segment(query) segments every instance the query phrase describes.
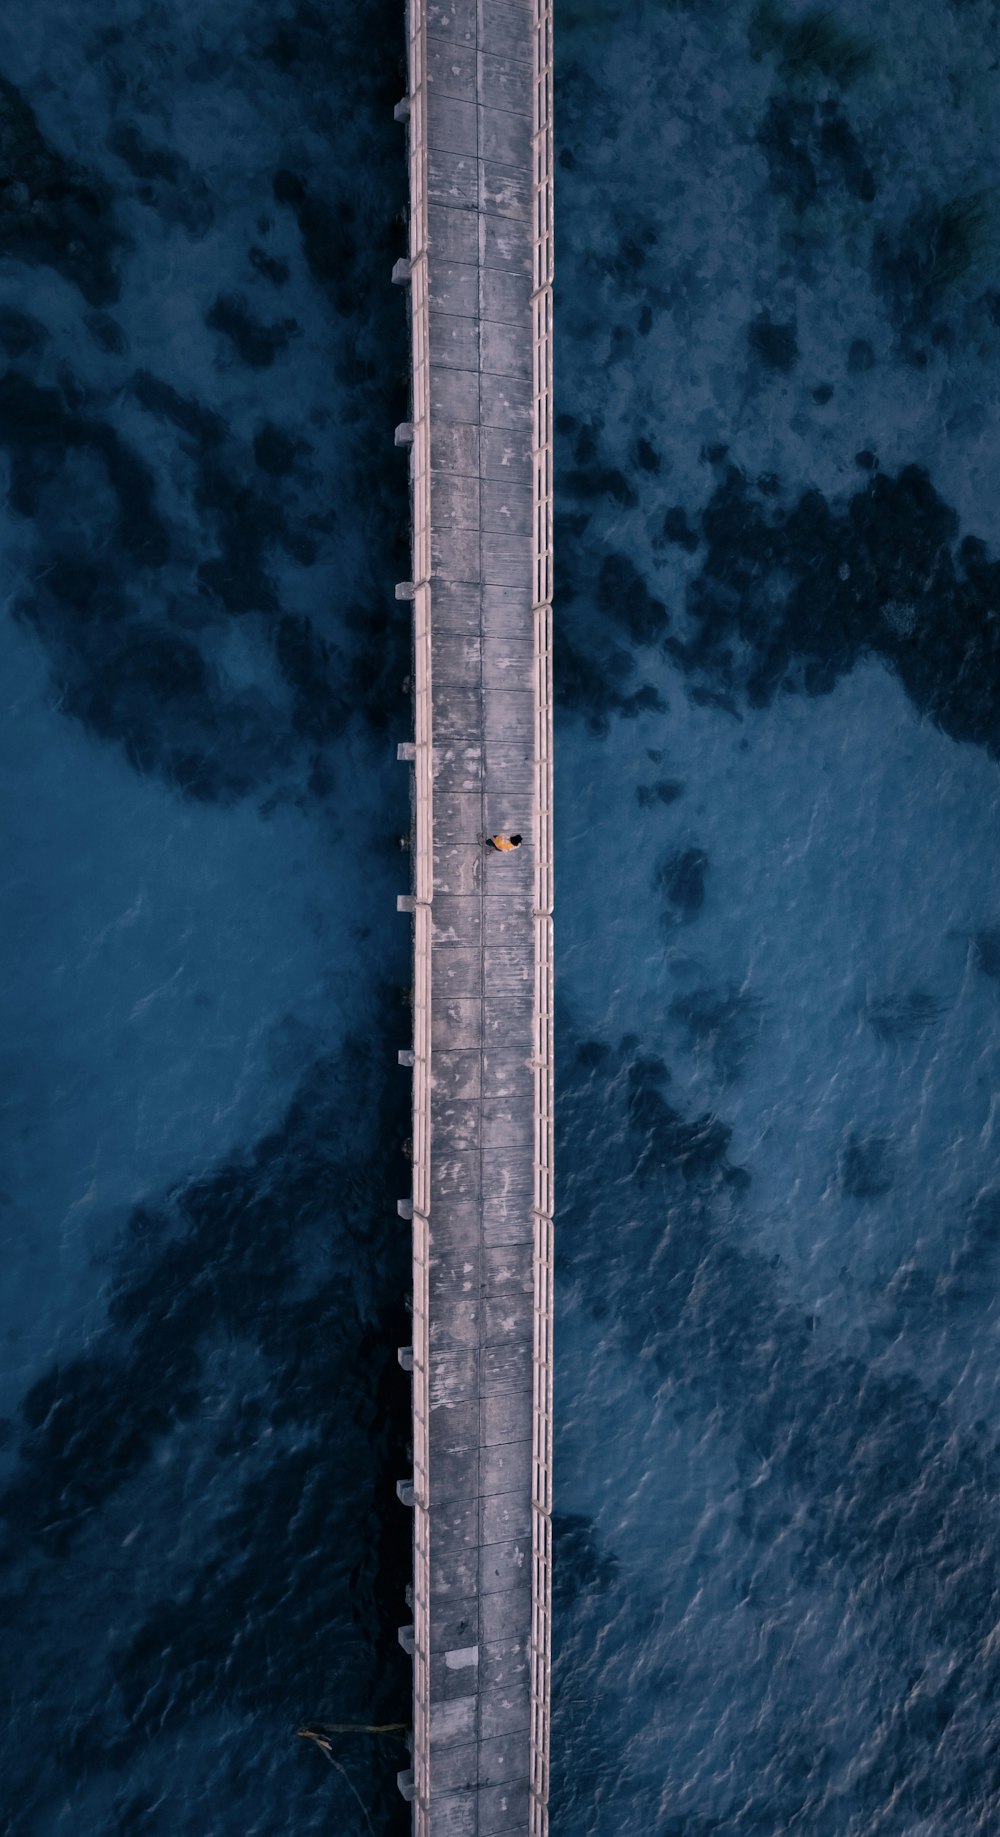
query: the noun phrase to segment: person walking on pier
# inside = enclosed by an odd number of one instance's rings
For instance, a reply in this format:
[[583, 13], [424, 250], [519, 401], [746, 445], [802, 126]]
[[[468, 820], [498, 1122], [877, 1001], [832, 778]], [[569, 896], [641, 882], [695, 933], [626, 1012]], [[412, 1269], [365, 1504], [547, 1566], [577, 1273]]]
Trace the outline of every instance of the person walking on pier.
[[486, 845], [498, 852], [509, 852], [520, 847], [523, 839], [520, 834], [513, 834], [508, 837], [500, 833], [486, 838]]

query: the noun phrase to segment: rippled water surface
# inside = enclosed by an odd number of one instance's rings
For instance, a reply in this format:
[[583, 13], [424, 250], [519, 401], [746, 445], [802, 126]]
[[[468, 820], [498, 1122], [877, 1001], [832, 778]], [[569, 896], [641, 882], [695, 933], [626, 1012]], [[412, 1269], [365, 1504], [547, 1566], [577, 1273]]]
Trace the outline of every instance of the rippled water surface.
[[1000, 1229], [996, 1128], [1000, 951], [997, 489], [1000, 231], [995, 191], [997, 16], [992, 6], [605, 5], [568, 0], [558, 13], [558, 836], [560, 1179], [554, 1828], [563, 1836], [745, 1837], [796, 1830], [829, 1837], [955, 1837], [1000, 1823], [995, 1718], [998, 1605], [997, 1287]]
[[10, 2], [0, 23], [0, 449], [3, 472], [3, 1122], [3, 1455], [5, 1694], [0, 1828], [23, 1837], [66, 1831], [140, 1837], [407, 1828], [394, 1772], [407, 1761], [399, 1738], [343, 1737], [336, 1769], [294, 1732], [303, 1722], [384, 1723], [408, 1718], [409, 1667], [396, 1642], [408, 1562], [394, 1479], [405, 1469], [406, 1393], [394, 1350], [407, 1339], [408, 1250], [394, 1207], [406, 1184], [407, 1082], [395, 1052], [410, 1037], [408, 940], [394, 903], [409, 874], [397, 840], [409, 821], [395, 743], [407, 730], [408, 623], [392, 596], [407, 556], [405, 477], [391, 440], [406, 403], [405, 318], [388, 276], [402, 236], [406, 177], [392, 107], [401, 89], [396, 6]]
[[[559, 1249], [554, 1837], [965, 1837], [999, 1828], [996, 1336], [1000, 1203], [995, 1136], [1000, 985], [998, 426], [1000, 239], [995, 181], [998, 17], [986, 0], [831, 8], [561, 0], [557, 10]], [[393, 1203], [405, 1186], [408, 941], [393, 905], [404, 883], [407, 627], [391, 591], [406, 566], [405, 479], [390, 433], [405, 411], [405, 322], [387, 273], [402, 248], [401, 8], [389, 4], [10, 0], [0, 23], [0, 456], [3, 468], [3, 1077], [2, 1494], [7, 1680], [0, 1829], [16, 1836], [217, 1837], [405, 1830], [393, 1737], [339, 1737], [333, 1769], [296, 1727], [406, 1719], [410, 1675], [395, 1641], [408, 1558], [394, 1478], [405, 1469], [406, 1246]]]

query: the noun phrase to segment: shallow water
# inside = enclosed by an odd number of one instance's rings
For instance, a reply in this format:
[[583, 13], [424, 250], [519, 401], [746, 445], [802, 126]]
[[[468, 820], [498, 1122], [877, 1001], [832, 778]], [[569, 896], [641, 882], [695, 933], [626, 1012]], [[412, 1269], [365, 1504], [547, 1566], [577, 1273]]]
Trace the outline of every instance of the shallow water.
[[997, 1406], [998, 773], [998, 222], [990, 185], [996, 23], [987, 7], [797, 10], [565, 3], [558, 43], [559, 716], [557, 757], [560, 1187], [553, 1829], [564, 1834], [922, 1833], [992, 1831], [999, 1815], [996, 1760]]
[[0, 25], [0, 115], [16, 183], [0, 193], [4, 594], [2, 1089], [4, 1093], [3, 1478], [7, 1679], [2, 1830], [182, 1834], [407, 1828], [394, 1774], [407, 1760], [399, 1738], [343, 1737], [336, 1769], [294, 1731], [314, 1719], [366, 1724], [408, 1719], [409, 1665], [398, 1647], [409, 1528], [393, 1490], [406, 1465], [407, 1391], [394, 1351], [407, 1337], [408, 1248], [394, 1206], [406, 1186], [407, 1081], [395, 1058], [410, 1033], [408, 939], [394, 902], [406, 882], [407, 786], [394, 749], [407, 727], [408, 621], [392, 597], [407, 552], [405, 471], [391, 443], [406, 400], [405, 320], [387, 278], [403, 236], [405, 172], [392, 107], [402, 85], [397, 8], [12, 4]]
[[[560, 1835], [955, 1837], [996, 1828], [996, 1295], [1000, 1216], [994, 1135], [1000, 959], [996, 525], [1000, 269], [992, 194], [995, 22], [987, 4], [800, 11], [560, 0], [558, 31], [558, 711], [559, 1239], [553, 1830]], [[0, 26], [1, 114], [27, 189], [2, 191], [0, 447], [4, 469], [4, 1081], [3, 1494], [9, 1671], [2, 1828], [13, 1835], [403, 1831], [394, 1738], [343, 1737], [336, 1770], [294, 1732], [302, 1722], [406, 1719], [409, 1669], [395, 1642], [408, 1557], [393, 1482], [405, 1468], [406, 1244], [393, 1205], [405, 1182], [408, 937], [393, 908], [404, 883], [407, 622], [391, 591], [406, 563], [405, 474], [390, 437], [405, 408], [405, 323], [387, 275], [403, 241], [398, 7], [11, 3]]]

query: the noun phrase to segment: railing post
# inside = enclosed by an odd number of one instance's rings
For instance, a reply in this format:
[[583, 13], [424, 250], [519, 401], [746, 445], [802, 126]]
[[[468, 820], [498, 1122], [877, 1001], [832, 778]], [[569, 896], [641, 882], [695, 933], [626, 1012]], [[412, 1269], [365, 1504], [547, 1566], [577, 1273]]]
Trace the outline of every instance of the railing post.
[[553, 1072], [552, 589], [553, 512], [552, 398], [553, 394], [552, 297], [554, 258], [553, 229], [553, 85], [552, 0], [533, 0], [533, 246], [532, 329], [533, 335], [532, 552], [535, 697], [535, 1083], [534, 1305], [533, 1350], [532, 1589], [529, 1837], [547, 1837], [549, 1792], [552, 1562]]

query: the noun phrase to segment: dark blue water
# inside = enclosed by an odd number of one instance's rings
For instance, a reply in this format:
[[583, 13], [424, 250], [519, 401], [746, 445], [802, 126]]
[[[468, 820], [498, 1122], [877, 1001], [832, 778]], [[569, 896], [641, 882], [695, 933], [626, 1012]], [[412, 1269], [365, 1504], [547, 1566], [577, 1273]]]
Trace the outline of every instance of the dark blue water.
[[1000, 866], [1000, 542], [1000, 218], [996, 190], [996, 9], [975, 4], [801, 7], [566, 0], [557, 17], [559, 533], [558, 656], [559, 1224], [554, 1828], [564, 1836], [956, 1837], [1000, 1829], [998, 1403]]
[[1, 1828], [7, 1833], [232, 1834], [407, 1828], [394, 1774], [407, 1760], [398, 1738], [344, 1737], [337, 1770], [294, 1731], [309, 1720], [375, 1724], [408, 1718], [409, 1666], [396, 1642], [410, 1565], [394, 1480], [406, 1470], [407, 1390], [394, 1353], [408, 1338], [409, 1251], [394, 1205], [407, 1186], [408, 1084], [395, 1053], [410, 1037], [408, 939], [394, 897], [406, 884], [407, 787], [394, 747], [409, 729], [407, 618], [392, 596], [407, 559], [406, 478], [391, 441], [406, 404], [405, 318], [387, 276], [404, 238], [405, 169], [391, 109], [403, 86], [396, 5], [11, 3], [0, 25], [0, 448], [3, 472], [3, 1266], [4, 1695]]
[[[560, 1199], [553, 1824], [560, 1837], [964, 1837], [1000, 1826], [997, 1357], [1000, 878], [997, 861], [1000, 250], [995, 191], [996, 27], [989, 5], [795, 8], [560, 0], [558, 33], [558, 731]], [[405, 411], [405, 320], [387, 274], [403, 243], [401, 8], [383, 3], [179, 6], [11, 0], [0, 26], [0, 442], [4, 471], [3, 1465], [5, 1672], [2, 1831], [156, 1837], [405, 1830], [393, 1738], [340, 1737], [336, 1769], [294, 1732], [301, 1723], [405, 1720], [410, 1677], [395, 1641], [409, 1562], [393, 1481], [405, 1468], [407, 1247], [394, 1210], [405, 1184], [408, 939], [394, 912], [408, 812], [394, 743], [409, 730], [407, 627], [391, 589], [406, 568], [406, 485], [390, 433]]]

